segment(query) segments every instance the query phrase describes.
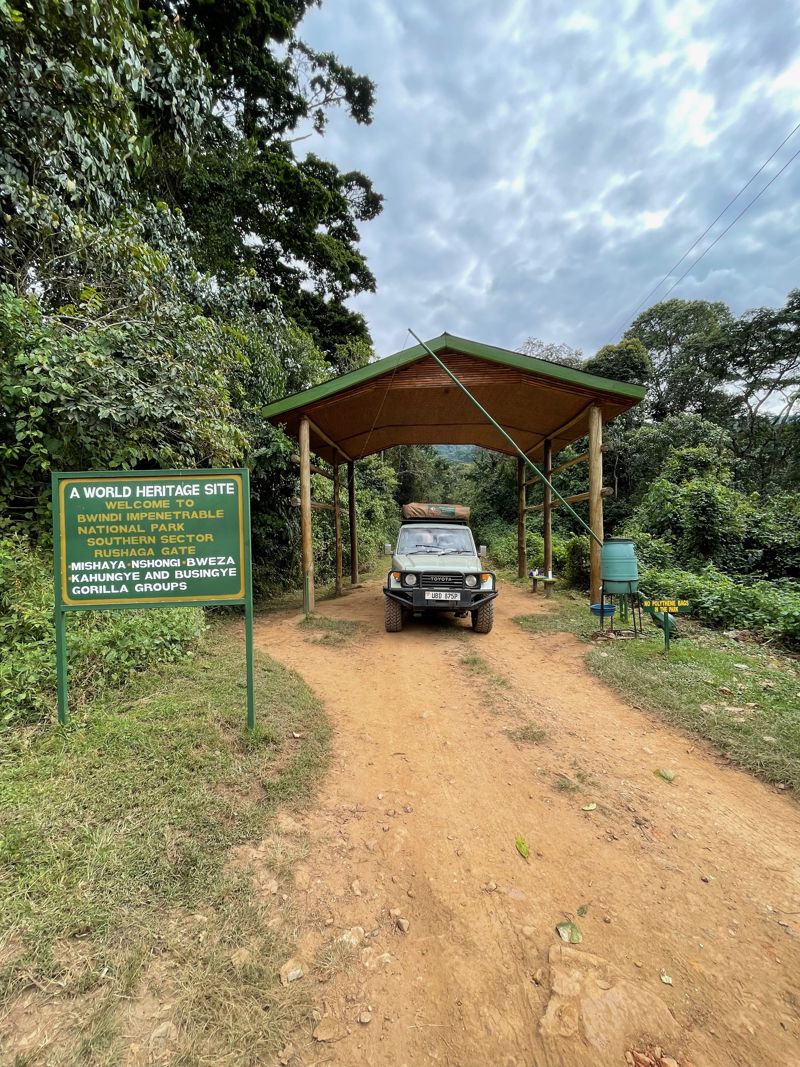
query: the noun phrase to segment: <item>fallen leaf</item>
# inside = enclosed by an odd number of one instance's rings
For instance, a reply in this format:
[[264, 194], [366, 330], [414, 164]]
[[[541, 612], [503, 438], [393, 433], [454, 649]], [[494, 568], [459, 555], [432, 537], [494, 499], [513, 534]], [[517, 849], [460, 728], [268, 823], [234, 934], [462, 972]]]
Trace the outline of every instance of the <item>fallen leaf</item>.
[[595, 802], [592, 802], [587, 805], [583, 806], [582, 810], [587, 811], [592, 811], [596, 809], [597, 805]]
[[571, 921], [566, 920], [556, 924], [556, 930], [562, 940], [568, 943], [574, 944], [578, 944], [582, 942], [582, 934], [578, 926]]
[[665, 769], [654, 769], [654, 776], [659, 777], [665, 781], [669, 783], [673, 782], [675, 775], [671, 770]]
[[660, 978], [663, 983], [672, 986], [673, 984], [673, 979], [662, 969], [660, 973]]
[[577, 908], [577, 913], [579, 917], [585, 917], [588, 911], [588, 905], [582, 905]]
[[766, 735], [764, 735], [762, 739], [767, 742], [772, 742], [772, 743], [776, 742], [776, 738], [772, 736]]
[[523, 858], [528, 858], [529, 854], [529, 847], [521, 834], [518, 834], [516, 840], [516, 849]]

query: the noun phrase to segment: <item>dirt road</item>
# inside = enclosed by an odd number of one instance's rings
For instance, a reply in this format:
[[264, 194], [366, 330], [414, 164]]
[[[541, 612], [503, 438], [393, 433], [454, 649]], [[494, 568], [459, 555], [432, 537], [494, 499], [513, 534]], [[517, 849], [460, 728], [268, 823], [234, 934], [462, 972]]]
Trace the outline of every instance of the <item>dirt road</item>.
[[[504, 584], [492, 634], [474, 635], [467, 620], [411, 621], [401, 634], [385, 634], [379, 582], [319, 608], [321, 614], [362, 623], [359, 634], [341, 647], [313, 643], [291, 615], [274, 616], [257, 624], [258, 647], [300, 672], [324, 700], [336, 728], [334, 763], [317, 806], [299, 820], [311, 837], [308, 857], [297, 873], [303, 956], [328, 955], [332, 979], [315, 987], [324, 1040], [301, 1049], [301, 1063], [396, 1065], [623, 1065], [631, 1044], [655, 1043], [676, 1060], [704, 1067], [800, 1065], [800, 816], [795, 802], [736, 769], [721, 768], [713, 754], [626, 704], [588, 674], [581, 659], [586, 648], [567, 634], [525, 634], [512, 617], [545, 608], [544, 601]], [[554, 926], [567, 917], [579, 924], [584, 942], [573, 948], [560, 943]], [[509, 733], [532, 723], [546, 731], [538, 745], [513, 740]], [[520, 833], [531, 847], [527, 861], [514, 848]], [[676, 772], [672, 784], [653, 777], [659, 766]]]

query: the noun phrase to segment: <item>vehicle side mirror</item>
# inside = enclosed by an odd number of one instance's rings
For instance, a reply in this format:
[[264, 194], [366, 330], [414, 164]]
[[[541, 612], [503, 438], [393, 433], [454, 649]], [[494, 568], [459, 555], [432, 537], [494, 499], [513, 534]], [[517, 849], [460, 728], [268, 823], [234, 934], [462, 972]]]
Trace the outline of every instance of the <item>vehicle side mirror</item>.
[[384, 546], [384, 555], [391, 556], [393, 555], [392, 545], [387, 542]]
[[484, 557], [487, 553], [487, 548], [484, 544], [479, 547], [479, 555]]

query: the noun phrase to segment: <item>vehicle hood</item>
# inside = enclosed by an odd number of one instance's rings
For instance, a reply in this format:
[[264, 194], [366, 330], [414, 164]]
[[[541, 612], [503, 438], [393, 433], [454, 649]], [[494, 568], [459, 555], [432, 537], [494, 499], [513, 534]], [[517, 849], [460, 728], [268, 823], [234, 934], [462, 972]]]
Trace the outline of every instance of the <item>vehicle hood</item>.
[[419, 573], [430, 573], [441, 572], [452, 573], [479, 572], [483, 569], [479, 556], [462, 554], [450, 555], [422, 554], [418, 555], [393, 555], [392, 560], [392, 570], [413, 571]]

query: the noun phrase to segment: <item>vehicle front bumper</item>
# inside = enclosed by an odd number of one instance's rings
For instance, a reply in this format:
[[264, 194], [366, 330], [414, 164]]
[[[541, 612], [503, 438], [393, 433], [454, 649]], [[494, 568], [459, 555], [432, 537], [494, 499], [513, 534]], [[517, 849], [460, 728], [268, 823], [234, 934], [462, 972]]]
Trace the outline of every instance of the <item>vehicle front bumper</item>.
[[384, 594], [400, 603], [409, 610], [416, 611], [455, 611], [474, 610], [498, 595], [498, 590], [475, 590], [465, 589], [459, 590], [459, 600], [425, 600], [425, 591], [419, 588], [407, 589], [392, 589], [387, 586], [383, 588]]

